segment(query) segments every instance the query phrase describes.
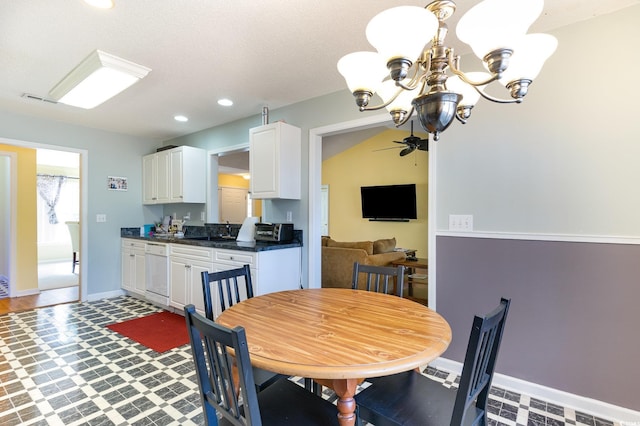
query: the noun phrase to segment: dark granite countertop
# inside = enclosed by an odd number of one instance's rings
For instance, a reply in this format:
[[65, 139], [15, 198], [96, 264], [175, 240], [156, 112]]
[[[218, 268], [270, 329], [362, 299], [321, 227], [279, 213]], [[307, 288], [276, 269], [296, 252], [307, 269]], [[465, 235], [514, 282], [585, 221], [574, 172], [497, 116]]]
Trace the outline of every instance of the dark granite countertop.
[[179, 238], [167, 236], [156, 236], [150, 237], [130, 234], [125, 232], [121, 232], [121, 237], [125, 238], [142, 240], [152, 242], [164, 243], [181, 244], [203, 247], [232, 250], [255, 252], [301, 247], [302, 245], [299, 241], [295, 241], [284, 243], [279, 243], [259, 241], [253, 242], [238, 242], [234, 240], [206, 240], [183, 238]]

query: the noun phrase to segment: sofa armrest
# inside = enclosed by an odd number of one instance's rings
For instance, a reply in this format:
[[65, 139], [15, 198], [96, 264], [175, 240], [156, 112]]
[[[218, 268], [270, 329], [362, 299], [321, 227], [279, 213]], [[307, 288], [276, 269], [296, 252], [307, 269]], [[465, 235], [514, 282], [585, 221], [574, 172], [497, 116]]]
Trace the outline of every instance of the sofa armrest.
[[406, 259], [406, 253], [398, 251], [398, 252], [395, 251], [391, 252], [383, 253], [372, 255], [367, 256], [365, 264], [377, 266], [388, 266], [391, 262], [398, 261]]
[[336, 288], [351, 288], [351, 283], [354, 262], [365, 263], [368, 256], [367, 252], [362, 249], [357, 249], [337, 247], [322, 247], [321, 284], [323, 288], [329, 287]]

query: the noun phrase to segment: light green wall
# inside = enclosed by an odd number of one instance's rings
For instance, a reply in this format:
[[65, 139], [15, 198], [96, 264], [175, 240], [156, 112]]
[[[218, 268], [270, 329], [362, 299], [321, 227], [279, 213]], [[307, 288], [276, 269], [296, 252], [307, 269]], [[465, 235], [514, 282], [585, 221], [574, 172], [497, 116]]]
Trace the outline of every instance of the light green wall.
[[[76, 126], [4, 112], [0, 112], [0, 144], [18, 146], [81, 151], [81, 162], [87, 160], [88, 180], [81, 184], [86, 186], [86, 209], [82, 220], [86, 221], [88, 245], [87, 275], [82, 278], [87, 284], [87, 297], [119, 291], [120, 287], [120, 227], [136, 227], [160, 217], [161, 211], [158, 206], [148, 207], [142, 205], [141, 156], [153, 151], [160, 144], [151, 140]], [[107, 176], [120, 176], [129, 178], [129, 191], [107, 191]], [[33, 260], [37, 260], [35, 234], [28, 238], [28, 245], [33, 247]], [[95, 217], [99, 212], [107, 215], [107, 223], [96, 223]], [[37, 270], [31, 265], [18, 267], [19, 274]], [[35, 203], [35, 188], [30, 189], [19, 187], [19, 193], [32, 194]], [[37, 287], [37, 275], [34, 274], [27, 284], [31, 289]], [[29, 229], [36, 229], [34, 208], [32, 225], [27, 225]], [[34, 150], [33, 169], [33, 180], [35, 183], [35, 154]], [[27, 238], [20, 232], [19, 242]], [[31, 213], [21, 211], [20, 215]]]
[[[640, 236], [640, 222], [635, 219], [640, 207], [640, 195], [635, 187], [640, 180], [640, 169], [636, 166], [639, 150], [640, 121], [635, 118], [634, 103], [639, 91], [632, 73], [639, 66], [635, 43], [639, 37], [640, 5], [619, 12], [551, 32], [559, 38], [559, 48], [543, 70], [523, 104], [506, 106], [480, 101], [467, 125], [454, 123], [430, 151], [437, 166], [436, 210], [437, 229], [446, 230], [448, 214], [473, 214], [475, 230], [508, 232], [567, 233]], [[12, 140], [84, 150], [88, 153], [88, 208], [86, 212], [90, 252], [88, 278], [90, 295], [119, 289], [119, 228], [153, 222], [162, 215], [162, 207], [141, 205], [141, 156], [155, 150], [158, 144], [154, 141], [4, 112], [0, 112], [0, 143], [12, 144]], [[293, 211], [295, 227], [307, 231], [308, 213], [308, 138], [310, 129], [358, 119], [369, 113], [359, 113], [349, 92], [341, 91], [269, 112], [271, 121], [282, 120], [302, 128], [302, 200], [264, 202], [266, 220], [285, 221], [287, 211]], [[261, 124], [261, 110], [251, 117], [163, 143], [193, 145], [208, 149], [226, 147], [248, 142], [248, 129]], [[106, 191], [106, 178], [110, 175], [129, 177], [128, 192]], [[95, 223], [96, 213], [107, 213], [108, 223]], [[303, 250], [303, 277], [306, 277], [306, 246]], [[614, 66], [605, 69], [602, 64], [606, 57]], [[463, 67], [473, 58], [464, 57]]]
[[[640, 178], [640, 125], [635, 104], [640, 95], [635, 73], [640, 66], [636, 43], [640, 38], [640, 5], [551, 32], [559, 39], [558, 49], [548, 61], [521, 105], [499, 105], [480, 100], [466, 125], [453, 124], [437, 143], [437, 226], [440, 231], [448, 229], [448, 214], [474, 214], [474, 231], [489, 232], [640, 237], [640, 192], [636, 188]], [[464, 57], [462, 63], [463, 67], [475, 58]]]
[[[428, 153], [424, 151], [416, 151], [404, 157], [399, 156], [400, 149], [387, 149], [401, 146], [392, 142], [407, 137], [409, 132], [398, 130], [387, 130], [323, 161], [322, 168], [322, 183], [329, 186], [329, 235], [336, 241], [361, 241], [395, 237], [397, 247], [416, 249], [418, 257], [427, 257], [428, 207]], [[362, 218], [360, 186], [402, 184], [416, 183], [418, 219], [407, 222], [373, 222]]]

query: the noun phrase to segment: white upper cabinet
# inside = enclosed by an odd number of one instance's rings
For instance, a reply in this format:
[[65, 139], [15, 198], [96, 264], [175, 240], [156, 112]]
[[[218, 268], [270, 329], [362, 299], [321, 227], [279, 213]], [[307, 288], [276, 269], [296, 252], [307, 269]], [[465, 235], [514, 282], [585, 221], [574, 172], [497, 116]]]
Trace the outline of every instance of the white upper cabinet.
[[188, 203], [206, 203], [206, 151], [202, 149], [188, 146], [182, 146], [175, 148], [158, 152], [143, 157], [143, 204]]
[[277, 122], [250, 129], [250, 176], [251, 195], [253, 199], [300, 199], [301, 195], [301, 129], [297, 127], [281, 122]]

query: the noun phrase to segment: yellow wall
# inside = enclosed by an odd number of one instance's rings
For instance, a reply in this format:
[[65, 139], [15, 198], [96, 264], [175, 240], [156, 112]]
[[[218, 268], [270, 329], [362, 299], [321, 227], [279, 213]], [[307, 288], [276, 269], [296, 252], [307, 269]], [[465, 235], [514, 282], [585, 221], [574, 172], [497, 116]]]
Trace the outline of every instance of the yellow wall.
[[[424, 151], [417, 151], [403, 157], [399, 156], [400, 148], [393, 148], [400, 145], [392, 141], [399, 141], [408, 136], [408, 132], [392, 129], [384, 132], [324, 161], [322, 167], [322, 183], [329, 186], [329, 235], [336, 241], [353, 241], [372, 240], [396, 237], [397, 247], [416, 249], [418, 257], [427, 257], [428, 237], [428, 153]], [[360, 190], [360, 186], [403, 184], [416, 183], [418, 219], [407, 222], [372, 222], [362, 218]]]
[[18, 214], [16, 220], [17, 231], [16, 252], [11, 254], [16, 261], [16, 267], [15, 277], [11, 277], [16, 292], [23, 292], [31, 290], [37, 290], [38, 286], [37, 249], [37, 233], [36, 204], [37, 200], [36, 185], [36, 150], [32, 149], [0, 144], [0, 151], [17, 153], [17, 206]]
[[[224, 187], [245, 188], [249, 189], [250, 185], [250, 181], [240, 176], [236, 175], [222, 174], [218, 174], [218, 187]], [[259, 200], [253, 200], [252, 209], [254, 216], [261, 216], [262, 208], [262, 201], [258, 199]]]

